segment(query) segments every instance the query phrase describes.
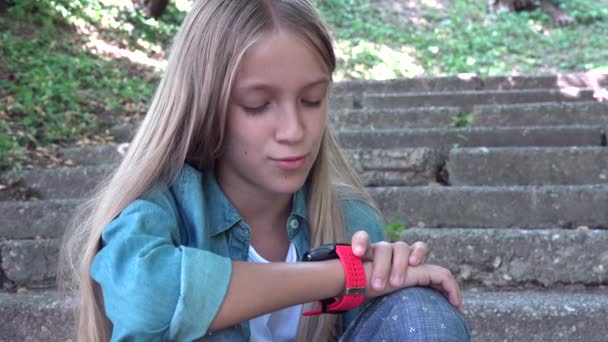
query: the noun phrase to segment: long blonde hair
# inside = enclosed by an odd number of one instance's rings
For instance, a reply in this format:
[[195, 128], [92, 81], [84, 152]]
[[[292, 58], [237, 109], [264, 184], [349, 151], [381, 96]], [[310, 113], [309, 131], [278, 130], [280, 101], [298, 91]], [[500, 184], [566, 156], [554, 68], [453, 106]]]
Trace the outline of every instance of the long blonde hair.
[[[81, 207], [64, 235], [58, 279], [60, 286], [79, 290], [79, 308], [77, 334], [79, 341], [108, 341], [111, 335], [111, 324], [105, 315], [100, 287], [88, 274], [93, 259], [99, 250], [102, 230], [130, 203], [143, 196], [156, 185], [169, 186], [183, 165], [187, 163], [201, 170], [211, 170], [222, 153], [227, 109], [231, 87], [240, 61], [248, 48], [266, 31], [284, 29], [301, 36], [321, 58], [330, 77], [336, 67], [336, 61], [328, 31], [312, 5], [306, 0], [197, 0], [185, 19], [171, 49], [167, 69], [161, 80], [145, 118], [129, 147], [128, 153], [113, 173], [99, 187], [95, 196]], [[340, 202], [346, 198], [356, 198], [372, 203], [371, 199], [342, 155], [329, 125], [323, 136], [320, 150], [309, 176], [309, 210], [311, 245], [345, 240], [345, 233]], [[337, 315], [301, 318], [297, 341], [327, 341], [336, 339]]]

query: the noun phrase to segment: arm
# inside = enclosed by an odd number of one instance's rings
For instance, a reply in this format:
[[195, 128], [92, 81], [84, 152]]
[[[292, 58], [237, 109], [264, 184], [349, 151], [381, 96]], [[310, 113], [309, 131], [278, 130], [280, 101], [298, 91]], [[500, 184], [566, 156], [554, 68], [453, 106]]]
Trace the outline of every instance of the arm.
[[336, 260], [314, 263], [281, 263], [259, 264], [233, 261], [228, 258], [203, 250], [180, 245], [179, 220], [171, 208], [170, 196], [158, 196], [151, 199], [137, 201], [125, 209], [103, 232], [103, 247], [97, 254], [91, 266], [91, 275], [101, 287], [105, 306], [105, 311], [113, 326], [112, 339], [145, 340], [159, 339], [169, 332], [168, 337], [173, 340], [194, 340], [203, 336], [210, 331], [215, 331], [281, 308], [338, 295], [343, 289], [345, 280], [340, 262]]
[[233, 262], [233, 270], [230, 285], [223, 303], [217, 315], [211, 325], [210, 330], [215, 331], [261, 315], [287, 307], [326, 298], [337, 296], [344, 290], [345, 278], [339, 259], [321, 262], [307, 263], [274, 263], [262, 264], [242, 262]]

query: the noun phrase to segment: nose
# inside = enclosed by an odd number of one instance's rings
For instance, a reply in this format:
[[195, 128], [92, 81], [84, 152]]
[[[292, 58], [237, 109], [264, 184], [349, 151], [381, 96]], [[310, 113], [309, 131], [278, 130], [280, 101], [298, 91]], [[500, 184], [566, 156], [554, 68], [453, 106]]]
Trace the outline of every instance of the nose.
[[299, 110], [296, 104], [282, 107], [279, 114], [277, 117], [276, 140], [283, 143], [293, 143], [301, 141], [303, 139], [305, 132], [305, 127]]

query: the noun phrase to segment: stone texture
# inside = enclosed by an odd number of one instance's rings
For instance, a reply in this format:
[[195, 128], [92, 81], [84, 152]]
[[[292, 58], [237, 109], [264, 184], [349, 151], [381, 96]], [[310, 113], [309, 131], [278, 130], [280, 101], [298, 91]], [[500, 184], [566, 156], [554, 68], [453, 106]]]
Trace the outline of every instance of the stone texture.
[[407, 92], [437, 92], [454, 91], [477, 90], [501, 90], [524, 89], [545, 89], [556, 88], [558, 77], [554, 75], [532, 76], [495, 76], [483, 78], [469, 74], [440, 77], [412, 78], [408, 78], [377, 81], [379, 80], [357, 80], [340, 82], [335, 85], [332, 92], [337, 95], [347, 93], [384, 93]]
[[392, 185], [396, 186], [407, 185], [425, 185], [435, 182], [437, 178], [437, 174], [442, 162], [440, 154], [436, 150], [425, 148], [414, 148], [412, 149], [386, 150], [345, 150], [345, 155], [358, 174], [365, 185], [370, 186], [379, 186]]
[[114, 141], [119, 143], [126, 142], [130, 141], [134, 136], [138, 127], [137, 125], [131, 124], [123, 124], [114, 126], [110, 130], [110, 135], [114, 137]]
[[332, 127], [337, 130], [354, 129], [365, 129], [369, 130], [384, 129], [417, 128], [433, 128], [450, 127], [454, 117], [457, 117], [460, 113], [459, 107], [421, 107], [419, 108], [407, 108], [396, 110], [354, 110], [334, 111], [329, 116]]
[[554, 185], [597, 184], [608, 183], [608, 150], [604, 147], [565, 147], [561, 148], [465, 148], [451, 150], [447, 166], [450, 185]]
[[575, 228], [583, 225], [592, 228], [608, 228], [608, 186], [602, 185], [588, 186], [492, 187], [440, 187], [436, 186], [420, 187], [379, 187], [370, 189], [387, 221], [401, 221], [408, 227], [526, 228]]
[[96, 187], [108, 173], [111, 168], [104, 166], [89, 166], [85, 167], [63, 168], [26, 171], [22, 173], [23, 185], [42, 198], [81, 198], [90, 196]]
[[120, 155], [117, 151], [117, 144], [111, 143], [110, 144], [76, 147], [63, 149], [63, 153], [64, 157], [73, 161], [77, 164], [84, 165], [94, 166], [102, 164], [111, 164], [119, 161]]
[[464, 292], [464, 310], [472, 331], [472, 342], [502, 342], [513, 341], [544, 342], [548, 341], [557, 342], [583, 341], [588, 342], [604, 342], [608, 333], [608, 325], [605, 320], [608, 315], [608, 293], [604, 290], [596, 293], [590, 293], [582, 291], [580, 293], [535, 291], [521, 292]]
[[59, 245], [59, 240], [15, 240], [13, 241], [4, 241], [0, 242], [0, 258], [5, 279], [9, 283], [4, 285], [11, 287], [14, 286], [51, 286], [55, 284]]
[[331, 98], [330, 107], [335, 110], [364, 108], [375, 109], [394, 109], [410, 107], [435, 106], [453, 106], [460, 107], [464, 112], [473, 110], [474, 105], [495, 104], [506, 104], [552, 102], [589, 101], [593, 100], [592, 92], [587, 90], [575, 96], [571, 96], [555, 89], [548, 90], [544, 89], [529, 89], [523, 90], [497, 91], [493, 90], [483, 91], [461, 91], [439, 92], [413, 93], [367, 94], [363, 95], [353, 94], [347, 94]]
[[474, 126], [547, 126], [552, 125], [556, 126], [577, 124], [578, 125], [597, 125], [608, 126], [608, 102], [572, 102], [554, 103], [548, 102], [546, 103], [516, 104], [494, 105], [483, 105], [475, 106], [473, 112], [474, 122]]
[[561, 229], [539, 230], [489, 229], [431, 229], [408, 229], [401, 235], [401, 239], [411, 244], [418, 240], [428, 243], [429, 251], [426, 262], [448, 268], [456, 275], [460, 283], [469, 286], [482, 286], [482, 288], [540, 286], [547, 288], [565, 285], [584, 285], [589, 286], [608, 285], [608, 230], [567, 230]]
[[50, 238], [60, 236], [67, 225], [75, 208], [80, 202], [79, 200], [69, 199], [71, 200], [49, 200], [34, 202], [12, 201], [0, 202], [0, 211], [2, 218], [0, 221], [0, 239], [31, 239], [37, 237], [45, 237]]
[[0, 341], [7, 342], [24, 341], [22, 342], [54, 341], [68, 342], [75, 341], [75, 312], [76, 304], [74, 299], [65, 293], [54, 291], [45, 291], [20, 294], [0, 293]]
[[432, 147], [446, 152], [457, 147], [466, 147], [547, 146], [602, 146], [603, 132], [602, 127], [586, 126], [562, 126], [564, 127], [502, 128], [464, 128], [442, 129], [417, 129], [383, 130], [372, 131], [366, 130], [338, 132], [337, 137], [343, 147], [351, 149], [361, 148], [374, 149], [392, 149], [416, 147]]
[[[536, 291], [520, 292], [474, 292], [466, 291], [464, 295], [464, 314], [470, 326], [473, 342], [499, 341], [564, 342], [576, 341], [595, 342], [604, 342], [608, 332], [608, 326], [605, 322], [608, 315], [608, 294], [597, 292], [584, 292], [580, 293]], [[55, 291], [46, 291], [23, 294], [0, 293], [0, 341], [74, 341], [73, 329], [75, 320], [74, 311], [76, 303], [73, 295]]]

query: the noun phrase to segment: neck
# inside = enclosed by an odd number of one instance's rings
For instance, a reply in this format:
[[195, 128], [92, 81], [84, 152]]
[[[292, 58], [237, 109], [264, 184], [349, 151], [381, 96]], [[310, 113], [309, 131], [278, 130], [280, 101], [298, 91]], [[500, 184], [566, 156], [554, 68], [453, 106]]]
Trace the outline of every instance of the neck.
[[277, 194], [260, 191], [257, 191], [250, 186], [244, 185], [236, 185], [227, 184], [218, 178], [218, 182], [227, 197], [237, 210], [239, 214], [250, 227], [255, 230], [263, 230], [269, 232], [273, 231], [277, 229], [285, 230], [285, 223], [292, 207], [293, 194]]

